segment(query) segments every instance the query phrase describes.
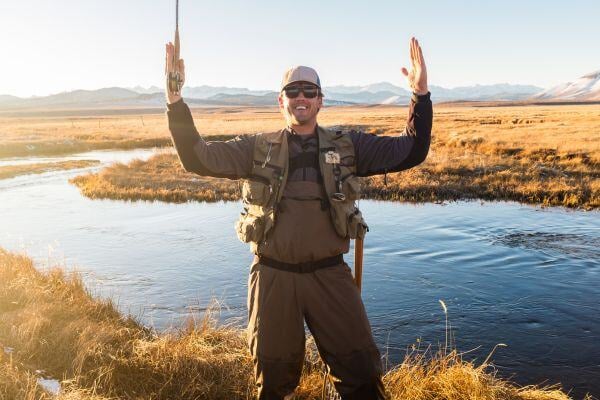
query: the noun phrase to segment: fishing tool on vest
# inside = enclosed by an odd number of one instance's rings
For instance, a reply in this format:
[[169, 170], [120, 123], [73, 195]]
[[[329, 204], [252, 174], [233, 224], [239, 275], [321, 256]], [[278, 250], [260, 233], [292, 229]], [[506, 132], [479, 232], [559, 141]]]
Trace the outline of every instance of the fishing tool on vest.
[[345, 201], [346, 197], [342, 191], [341, 172], [340, 163], [341, 161], [340, 154], [330, 149], [325, 155], [325, 162], [328, 164], [333, 164], [333, 169], [336, 188], [336, 192], [332, 194], [331, 199], [333, 201], [340, 202]]
[[[180, 94], [181, 89], [183, 85], [183, 80], [180, 71], [177, 70], [169, 72], [168, 77], [168, 87], [170, 92], [174, 94]], [[178, 27], [179, 13], [179, 0], [176, 0], [176, 25], [174, 41], [174, 51], [172, 60], [172, 64], [174, 68], [179, 63], [180, 55], [180, 43]]]

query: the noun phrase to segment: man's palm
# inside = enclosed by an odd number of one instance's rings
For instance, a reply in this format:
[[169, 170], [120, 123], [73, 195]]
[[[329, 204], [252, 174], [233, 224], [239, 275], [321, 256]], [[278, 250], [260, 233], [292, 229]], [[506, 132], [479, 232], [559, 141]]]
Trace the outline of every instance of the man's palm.
[[427, 72], [425, 63], [421, 48], [417, 40], [413, 37], [410, 42], [410, 55], [411, 69], [409, 72], [406, 68], [402, 68], [402, 72], [407, 79], [409, 85], [413, 92], [419, 95], [427, 94], [428, 90], [427, 77]]

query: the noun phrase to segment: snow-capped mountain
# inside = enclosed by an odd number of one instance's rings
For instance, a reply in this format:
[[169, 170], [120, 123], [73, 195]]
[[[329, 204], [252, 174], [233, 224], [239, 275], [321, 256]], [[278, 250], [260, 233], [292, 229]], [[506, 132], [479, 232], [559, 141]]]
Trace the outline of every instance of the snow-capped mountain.
[[533, 99], [542, 100], [560, 100], [583, 101], [600, 101], [600, 70], [595, 72], [585, 75], [572, 82], [567, 82], [553, 87], [533, 96]]

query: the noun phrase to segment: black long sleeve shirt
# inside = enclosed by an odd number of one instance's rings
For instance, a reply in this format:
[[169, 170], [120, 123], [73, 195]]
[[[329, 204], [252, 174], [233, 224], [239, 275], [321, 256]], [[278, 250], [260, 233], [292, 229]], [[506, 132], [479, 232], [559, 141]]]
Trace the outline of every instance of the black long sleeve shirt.
[[[414, 95], [411, 99], [405, 133], [399, 136], [379, 136], [357, 131], [348, 132], [352, 139], [355, 148], [357, 176], [367, 176], [405, 170], [421, 163], [427, 156], [430, 144], [433, 112], [429, 94], [421, 96]], [[168, 106], [169, 128], [183, 167], [188, 171], [202, 175], [235, 179], [247, 177], [252, 169], [255, 135], [242, 135], [227, 141], [205, 141], [198, 133], [188, 106], [181, 100]]]

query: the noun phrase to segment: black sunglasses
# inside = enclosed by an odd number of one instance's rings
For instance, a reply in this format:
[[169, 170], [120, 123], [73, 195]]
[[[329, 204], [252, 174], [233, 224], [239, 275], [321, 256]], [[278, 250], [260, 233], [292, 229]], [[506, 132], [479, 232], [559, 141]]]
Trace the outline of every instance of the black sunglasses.
[[310, 84], [291, 84], [293, 85], [286, 86], [283, 90], [285, 94], [288, 98], [295, 98], [299, 96], [300, 92], [302, 92], [306, 98], [315, 98], [320, 93], [320, 89], [316, 85]]

